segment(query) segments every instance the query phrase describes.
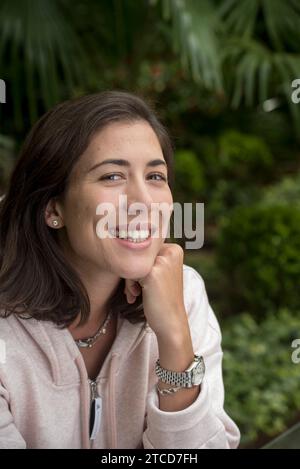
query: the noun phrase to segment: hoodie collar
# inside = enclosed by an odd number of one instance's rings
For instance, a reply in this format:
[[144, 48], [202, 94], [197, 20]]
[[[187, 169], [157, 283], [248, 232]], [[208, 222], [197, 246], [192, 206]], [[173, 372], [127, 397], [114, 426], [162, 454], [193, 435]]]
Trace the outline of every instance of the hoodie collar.
[[[32, 354], [29, 350], [32, 359], [37, 358], [43, 361], [44, 365], [48, 366], [54, 383], [59, 386], [67, 385], [80, 382], [80, 374], [78, 368], [78, 361], [83, 363], [83, 358], [70, 332], [67, 328], [61, 329], [51, 321], [39, 321], [33, 318], [25, 319], [15, 316], [25, 333], [26, 337], [30, 336], [30, 342], [35, 341], [32, 345]], [[123, 363], [138, 345], [145, 335], [149, 330], [148, 324], [133, 324], [119, 315], [117, 323], [117, 334], [110, 350], [106, 357], [96, 381], [108, 379], [111, 373], [117, 374]], [[111, 360], [115, 355], [113, 370], [109, 370], [112, 364]]]

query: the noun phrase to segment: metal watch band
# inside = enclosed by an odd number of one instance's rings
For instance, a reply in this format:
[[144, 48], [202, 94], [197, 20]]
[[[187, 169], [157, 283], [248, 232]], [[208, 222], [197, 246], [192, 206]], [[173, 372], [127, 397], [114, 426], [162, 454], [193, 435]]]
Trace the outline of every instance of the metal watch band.
[[[177, 372], [165, 369], [161, 367], [158, 359], [156, 363], [155, 372], [159, 379], [163, 382], [172, 385], [182, 387], [193, 387], [192, 376], [193, 369], [192, 371]], [[203, 356], [194, 355], [194, 361], [199, 363], [194, 363], [188, 368], [190, 368], [194, 365], [196, 366], [200, 364], [203, 369], [203, 375], [205, 369], [203, 360]]]
[[173, 387], [165, 389], [160, 389], [159, 385], [157, 384], [156, 383], [156, 388], [160, 395], [172, 395], [176, 393], [179, 389], [182, 389], [182, 387]]

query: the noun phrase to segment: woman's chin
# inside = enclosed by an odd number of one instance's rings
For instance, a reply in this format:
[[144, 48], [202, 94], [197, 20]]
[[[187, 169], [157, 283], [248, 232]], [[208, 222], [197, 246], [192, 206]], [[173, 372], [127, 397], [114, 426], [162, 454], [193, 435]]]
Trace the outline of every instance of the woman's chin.
[[148, 262], [141, 262], [137, 261], [134, 265], [123, 265], [125, 266], [119, 265], [122, 263], [119, 263], [117, 270], [120, 277], [126, 279], [135, 280], [137, 279], [146, 277], [151, 271], [154, 263], [154, 259]]

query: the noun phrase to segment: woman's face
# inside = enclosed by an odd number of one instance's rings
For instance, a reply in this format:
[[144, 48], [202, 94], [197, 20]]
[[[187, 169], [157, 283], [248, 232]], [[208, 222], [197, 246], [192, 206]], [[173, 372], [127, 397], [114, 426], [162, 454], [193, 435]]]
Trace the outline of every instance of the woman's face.
[[[115, 237], [98, 238], [96, 227], [103, 215], [97, 215], [96, 210], [97, 206], [102, 203], [109, 203], [114, 206], [116, 215], [116, 225], [119, 226], [119, 195], [127, 195], [127, 210], [131, 203], [138, 202], [144, 204], [145, 212], [134, 212], [126, 218], [128, 223], [141, 213], [143, 221], [151, 223], [151, 203], [162, 203], [173, 204], [173, 198], [167, 181], [168, 173], [161, 147], [158, 138], [149, 124], [143, 121], [138, 121], [134, 123], [118, 122], [108, 125], [93, 137], [89, 145], [75, 166], [70, 176], [70, 182], [63, 201], [58, 202], [57, 210], [61, 216], [64, 227], [58, 230], [61, 243], [66, 251], [67, 255], [78, 265], [88, 269], [89, 273], [102, 271], [111, 272], [119, 277], [135, 279], [144, 277], [150, 272], [156, 257], [164, 241], [161, 232], [162, 218], [160, 212], [159, 231], [159, 236], [152, 238], [150, 243], [147, 247], [136, 249], [136, 243], [131, 249], [132, 243], [121, 241]], [[98, 165], [108, 159], [121, 159], [127, 162], [126, 164], [107, 163]], [[160, 165], [148, 166], [154, 160], [163, 160]], [[123, 207], [122, 213], [127, 213]]]

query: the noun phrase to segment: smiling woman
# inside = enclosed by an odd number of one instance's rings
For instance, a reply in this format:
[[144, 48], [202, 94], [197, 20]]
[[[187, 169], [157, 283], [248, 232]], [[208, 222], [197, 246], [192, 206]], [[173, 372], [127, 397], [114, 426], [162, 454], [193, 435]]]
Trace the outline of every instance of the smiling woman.
[[[47, 113], [36, 123], [25, 142], [10, 181], [10, 187], [1, 205], [0, 220], [0, 259], [2, 267], [0, 271], [0, 305], [8, 313], [17, 311], [21, 313], [25, 311], [37, 319], [48, 319], [60, 325], [70, 325], [78, 316], [79, 310], [81, 322], [87, 320], [90, 310], [90, 299], [75, 267], [70, 257], [83, 249], [85, 260], [94, 263], [95, 258], [102, 265], [103, 259], [98, 258], [102, 254], [106, 262], [112, 251], [106, 250], [100, 253], [98, 243], [86, 253], [93, 237], [92, 243], [96, 241], [95, 232], [90, 231], [96, 221], [96, 202], [117, 202], [119, 194], [124, 193], [147, 203], [153, 193], [160, 202], [162, 191], [170, 198], [173, 182], [173, 148], [167, 132], [151, 110], [139, 97], [123, 92], [104, 92], [59, 104]], [[104, 289], [107, 300], [105, 311], [111, 308], [133, 322], [144, 322], [141, 300], [129, 306], [124, 295], [125, 282], [120, 280], [119, 284], [114, 286], [112, 295], [107, 295], [107, 284]], [[135, 184], [128, 184], [129, 170], [127, 164], [106, 164], [107, 150], [113, 155], [126, 152], [133, 157], [132, 165], [140, 161], [140, 170], [129, 177], [135, 180]], [[167, 166], [160, 165], [160, 170], [165, 178], [168, 172], [168, 182], [164, 184], [153, 179], [154, 169], [151, 162], [154, 151]], [[109, 180], [116, 172], [118, 168], [118, 180]], [[52, 221], [61, 222], [60, 226], [54, 228]], [[145, 193], [145, 187], [152, 188]], [[141, 182], [145, 177], [145, 185]], [[38, 296], [32, 293], [38, 291]]]
[[[7, 193], [0, 203], [0, 340], [5, 342], [6, 360], [0, 366], [0, 448], [235, 448], [239, 441], [239, 430], [223, 409], [222, 353], [220, 328], [207, 298], [203, 280], [195, 270], [183, 264], [183, 251], [179, 245], [165, 242], [160, 221], [157, 227], [147, 221], [153, 203], [172, 205], [173, 169], [173, 149], [168, 133], [149, 104], [138, 95], [120, 91], [107, 91], [61, 103], [47, 113], [35, 124], [24, 145], [11, 177]], [[131, 207], [136, 202], [146, 207], [146, 216], [135, 229], [121, 218], [116, 221], [116, 236], [98, 237], [99, 204], [109, 204], [127, 216], [127, 209], [122, 202], [124, 196]]]

